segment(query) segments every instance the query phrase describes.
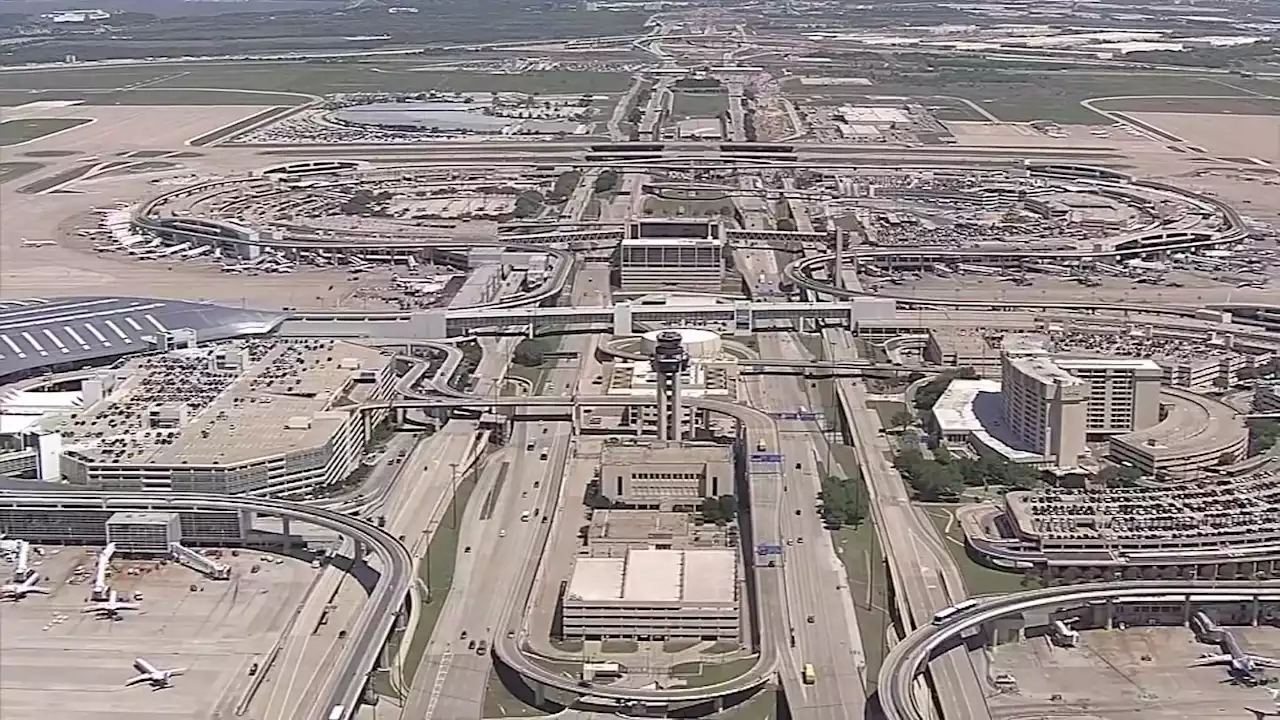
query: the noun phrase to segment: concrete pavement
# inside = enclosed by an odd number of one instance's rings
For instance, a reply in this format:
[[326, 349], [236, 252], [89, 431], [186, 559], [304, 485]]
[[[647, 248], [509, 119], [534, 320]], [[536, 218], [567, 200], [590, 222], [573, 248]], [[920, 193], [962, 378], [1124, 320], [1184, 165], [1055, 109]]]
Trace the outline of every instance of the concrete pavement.
[[[794, 718], [860, 718], [865, 711], [865, 656], [844, 570], [816, 508], [822, 473], [819, 449], [825, 452], [823, 431], [812, 422], [782, 421], [779, 426], [780, 453], [783, 457], [783, 489], [779, 523], [786, 544], [783, 557], [786, 617], [796, 640], [779, 672], [795, 676], [805, 662], [813, 664], [818, 680], [814, 685], [797, 684], [788, 687], [788, 703]], [[793, 413], [815, 407], [797, 378], [754, 378], [746, 384], [751, 406], [772, 413]], [[761, 353], [774, 357], [805, 358], [804, 352], [791, 336], [763, 335], [759, 338]]]

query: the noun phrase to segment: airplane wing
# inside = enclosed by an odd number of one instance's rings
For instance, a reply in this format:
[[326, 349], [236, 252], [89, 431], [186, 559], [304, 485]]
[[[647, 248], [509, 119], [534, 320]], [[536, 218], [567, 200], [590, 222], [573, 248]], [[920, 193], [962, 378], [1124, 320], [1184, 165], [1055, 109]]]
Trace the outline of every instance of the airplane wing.
[[1231, 662], [1231, 655], [1227, 654], [1219, 655], [1207, 655], [1196, 660], [1190, 663], [1190, 667], [1205, 666]]
[[145, 682], [149, 682], [152, 678], [151, 674], [142, 674], [128, 680], [125, 684], [126, 687], [131, 686]]
[[188, 668], [178, 668], [167, 671], [170, 676], [179, 676], [183, 675], [187, 672]]
[[1277, 659], [1254, 655], [1250, 655], [1249, 658], [1255, 665], [1260, 666], [1274, 668], [1280, 668], [1280, 659]]
[[156, 668], [144, 659], [138, 657], [134, 662], [134, 667], [139, 671], [149, 676], [152, 675], [156, 672]]
[[140, 605], [133, 603], [118, 603], [113, 606], [113, 609], [118, 610], [135, 610], [139, 609]]

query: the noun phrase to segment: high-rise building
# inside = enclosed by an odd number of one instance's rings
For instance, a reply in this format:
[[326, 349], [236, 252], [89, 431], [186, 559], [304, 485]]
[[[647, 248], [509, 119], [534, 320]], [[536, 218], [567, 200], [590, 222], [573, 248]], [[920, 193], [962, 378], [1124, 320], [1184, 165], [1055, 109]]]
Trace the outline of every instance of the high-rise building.
[[1084, 451], [1087, 436], [1112, 435], [1148, 428], [1158, 423], [1161, 367], [1148, 359], [1058, 356], [1051, 353], [1042, 339], [1034, 336], [1017, 336], [1005, 339], [1002, 356], [1002, 413], [1010, 435], [1028, 450], [1041, 453], [1063, 467], [1073, 466]]

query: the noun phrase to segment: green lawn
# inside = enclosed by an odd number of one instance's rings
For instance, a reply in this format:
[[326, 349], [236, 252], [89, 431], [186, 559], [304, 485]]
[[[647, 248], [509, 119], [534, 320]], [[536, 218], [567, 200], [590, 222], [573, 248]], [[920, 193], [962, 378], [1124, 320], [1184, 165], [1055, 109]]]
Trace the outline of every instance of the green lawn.
[[32, 118], [0, 122], [0, 147], [6, 147], [32, 141], [59, 132], [72, 129], [90, 123], [91, 119], [79, 118]]
[[[1004, 121], [1050, 120], [1065, 123], [1104, 124], [1110, 121], [1078, 104], [1084, 99], [1113, 96], [1164, 95], [1250, 96], [1242, 90], [1237, 91], [1216, 81], [1215, 77], [1184, 73], [1120, 72], [1093, 72], [1054, 70], [1026, 70], [1015, 67], [993, 67], [971, 72], [896, 73], [878, 79], [872, 87], [858, 87], [856, 94], [866, 96], [907, 96], [926, 104], [945, 101], [932, 96], [943, 95], [971, 100]], [[800, 86], [798, 80], [792, 80], [786, 90], [804, 95], [835, 96], [834, 88]], [[1270, 93], [1274, 89], [1258, 80], [1231, 78], [1230, 83], [1244, 89]]]
[[979, 564], [969, 557], [966, 551], [963, 532], [958, 521], [954, 521], [953, 506], [931, 506], [924, 509], [951, 553], [965, 581], [967, 590], [970, 595], [977, 595], [1020, 592], [1029, 589], [1022, 584], [1023, 576], [1017, 573], [1005, 572], [989, 568]]
[[[136, 104], [176, 104], [170, 98], [161, 103], [154, 101], [154, 91], [172, 91], [211, 97], [200, 104], [237, 104], [227, 100], [217, 101], [217, 93], [191, 93], [191, 89], [226, 89], [323, 95], [338, 92], [417, 92], [431, 90], [470, 92], [522, 92], [546, 94], [621, 93], [632, 83], [628, 73], [553, 71], [506, 74], [459, 71], [416, 71], [411, 63], [360, 63], [247, 62], [243, 63], [85, 68], [61, 71], [21, 71], [0, 73], [0, 91], [47, 91], [26, 96], [25, 102], [83, 95], [87, 103], [104, 104], [105, 91], [113, 96], [106, 103]], [[261, 95], [255, 104], [282, 104], [282, 99], [267, 100]], [[146, 84], [145, 88], [133, 91], [131, 87]]]
[[[1256, 97], [1211, 99], [1147, 98], [1098, 102], [1097, 106], [1102, 109], [1115, 111], [1132, 112], [1205, 113], [1212, 113], [1250, 115], [1280, 115], [1280, 100]], [[1222, 94], [1232, 94], [1232, 90], [1224, 87]]]
[[494, 670], [490, 669], [488, 682], [486, 686], [483, 718], [532, 717], [548, 717], [547, 713], [527, 704], [509, 691]]
[[852, 596], [867, 666], [866, 673], [869, 691], [875, 687], [880, 667], [887, 652], [887, 632], [892, 621], [888, 611], [889, 587], [883, 554], [872, 523], [868, 520], [856, 528], [843, 528], [833, 533], [833, 542], [845, 567], [849, 590]]
[[[458, 535], [467, 504], [478, 482], [478, 472], [470, 472], [459, 482], [454, 500], [457, 506], [456, 521], [453, 511], [445, 512], [433, 535], [427, 551], [418, 567], [418, 590], [421, 606], [418, 617], [418, 623], [405, 659], [402, 675], [406, 683], [411, 683], [420, 665], [451, 587], [458, 548]], [[421, 592], [424, 587], [428, 589], [426, 598]]]
[[757, 659], [753, 657], [747, 657], [720, 663], [689, 662], [674, 665], [671, 669], [672, 676], [683, 679], [688, 686], [695, 687], [709, 686], [728, 681], [741, 676], [755, 666]]
[[638, 645], [635, 641], [620, 639], [609, 639], [601, 642], [601, 652], [609, 654], [628, 654], [638, 652]]
[[672, 99], [672, 115], [678, 119], [691, 118], [717, 118], [728, 109], [727, 94], [722, 92], [674, 92]]

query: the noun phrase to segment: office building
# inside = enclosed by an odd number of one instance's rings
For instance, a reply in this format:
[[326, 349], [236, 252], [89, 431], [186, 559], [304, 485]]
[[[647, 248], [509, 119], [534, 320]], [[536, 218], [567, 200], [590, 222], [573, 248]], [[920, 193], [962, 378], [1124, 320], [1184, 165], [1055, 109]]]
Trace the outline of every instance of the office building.
[[708, 443], [651, 441], [606, 444], [601, 454], [600, 477], [600, 494], [615, 505], [629, 508], [667, 511], [699, 509], [706, 498], [735, 495], [733, 454], [730, 446]]
[[1021, 448], [1042, 454], [1059, 467], [1073, 467], [1085, 452], [1086, 437], [1118, 435], [1154, 426], [1159, 420], [1160, 382], [1163, 372], [1159, 365], [1147, 359], [1061, 356], [1051, 354], [1042, 338], [1035, 336], [1013, 336], [1005, 339], [1002, 356], [1001, 409], [1009, 434]]
[[627, 237], [622, 240], [619, 252], [619, 261], [621, 285], [624, 292], [649, 292], [675, 289], [688, 292], [721, 293], [723, 289], [726, 271], [724, 231], [718, 222], [687, 220], [669, 222], [645, 220], [629, 223]]
[[625, 558], [578, 558], [563, 601], [563, 633], [565, 637], [587, 639], [626, 638], [641, 640], [660, 640], [682, 638], [709, 640], [740, 638], [739, 577], [736, 551], [729, 549], [693, 550], [637, 550], [629, 551]]

